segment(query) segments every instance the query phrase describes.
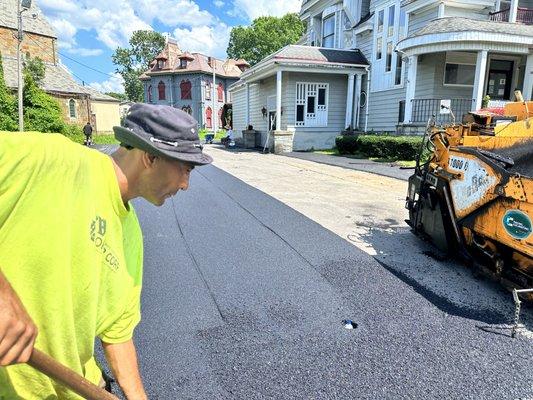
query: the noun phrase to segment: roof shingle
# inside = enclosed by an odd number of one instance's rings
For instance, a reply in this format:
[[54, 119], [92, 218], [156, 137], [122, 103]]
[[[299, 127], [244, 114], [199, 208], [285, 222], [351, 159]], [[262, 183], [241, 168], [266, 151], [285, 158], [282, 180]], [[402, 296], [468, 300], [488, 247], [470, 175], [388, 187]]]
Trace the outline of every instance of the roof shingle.
[[[24, 31], [38, 34], [54, 38], [57, 38], [55, 31], [46, 19], [34, 0], [32, 3], [31, 8], [23, 13], [23, 29]], [[0, 0], [0, 26], [18, 30], [17, 11], [17, 0]]]

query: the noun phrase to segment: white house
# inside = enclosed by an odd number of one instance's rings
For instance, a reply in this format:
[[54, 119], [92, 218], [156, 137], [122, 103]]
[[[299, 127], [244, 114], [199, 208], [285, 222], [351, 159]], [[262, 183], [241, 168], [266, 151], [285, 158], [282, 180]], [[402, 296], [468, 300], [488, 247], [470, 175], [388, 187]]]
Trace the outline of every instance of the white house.
[[[525, 99], [531, 99], [533, 88], [533, 25], [533, 0], [304, 0], [300, 14], [308, 29], [298, 46], [290, 46], [267, 58], [241, 76], [241, 80], [229, 88], [234, 92], [234, 128], [237, 133], [250, 124], [265, 136], [268, 126], [255, 114], [265, 106], [267, 112], [282, 113], [281, 123], [276, 132], [294, 135], [293, 144], [296, 150], [332, 146], [335, 136], [348, 126], [363, 131], [388, 132], [416, 132], [433, 113], [444, 123], [450, 121], [450, 114], [440, 114], [441, 101], [449, 104], [458, 118], [467, 111], [479, 109], [483, 98], [489, 95], [493, 106], [512, 100], [516, 89], [522, 90]], [[344, 66], [344, 77], [337, 70], [321, 65], [322, 71], [284, 72], [285, 51], [291, 58], [296, 48], [301, 53], [324, 52], [331, 49], [362, 55], [368, 64], [361, 59], [350, 67]], [[306, 114], [302, 125], [298, 108], [303, 99], [298, 94], [307, 83], [327, 84], [327, 101], [329, 107], [317, 126], [310, 126]], [[265, 68], [280, 76], [281, 80], [256, 79]], [[306, 56], [298, 60], [299, 68], [312, 68], [315, 59]], [[267, 88], [282, 85], [273, 107], [275, 92]]]

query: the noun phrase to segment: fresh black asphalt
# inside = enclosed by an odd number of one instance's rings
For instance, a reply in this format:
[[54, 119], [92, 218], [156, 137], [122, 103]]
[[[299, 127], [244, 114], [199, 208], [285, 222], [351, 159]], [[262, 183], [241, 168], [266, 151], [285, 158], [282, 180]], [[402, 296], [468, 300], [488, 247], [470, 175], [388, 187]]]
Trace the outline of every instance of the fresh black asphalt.
[[[382, 265], [344, 240], [276, 200], [213, 166], [195, 169], [189, 188], [158, 208], [141, 201], [135, 203], [144, 233], [145, 249], [145, 267], [141, 322], [135, 337], [146, 388], [151, 399], [506, 399], [533, 398], [532, 342], [524, 338], [511, 339], [507, 331], [486, 329], [509, 321], [507, 316], [476, 310], [463, 309], [431, 293], [394, 271], [393, 266]], [[345, 330], [342, 321], [349, 318], [359, 325], [355, 330]]]

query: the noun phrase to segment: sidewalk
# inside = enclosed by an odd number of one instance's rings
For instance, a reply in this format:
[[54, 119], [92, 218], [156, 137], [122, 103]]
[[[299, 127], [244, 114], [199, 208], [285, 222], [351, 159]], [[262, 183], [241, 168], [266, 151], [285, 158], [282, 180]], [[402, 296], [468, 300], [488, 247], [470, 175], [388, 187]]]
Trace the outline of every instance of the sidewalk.
[[355, 170], [367, 172], [393, 178], [407, 181], [414, 171], [413, 169], [402, 169], [398, 166], [392, 165], [389, 163], [381, 163], [365, 159], [360, 159], [309, 152], [292, 152], [283, 154], [286, 156], [329, 165]]

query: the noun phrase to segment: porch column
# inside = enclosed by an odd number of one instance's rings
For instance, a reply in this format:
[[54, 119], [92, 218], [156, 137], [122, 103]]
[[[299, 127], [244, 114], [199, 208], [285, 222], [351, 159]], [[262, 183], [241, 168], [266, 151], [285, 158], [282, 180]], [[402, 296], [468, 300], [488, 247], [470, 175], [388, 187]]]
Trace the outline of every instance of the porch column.
[[406, 94], [404, 114], [404, 120], [403, 122], [407, 124], [411, 122], [412, 118], [412, 102], [414, 98], [416, 86], [417, 73], [418, 55], [408, 57], [408, 73], [406, 85]]
[[362, 82], [362, 74], [358, 74], [356, 75], [355, 96], [355, 112], [353, 118], [352, 118], [354, 122], [353, 124], [353, 128], [358, 130], [359, 126], [360, 112], [360, 98]]
[[509, 22], [512, 23], [516, 23], [518, 7], [519, 0], [511, 0], [509, 15]]
[[248, 125], [250, 125], [250, 98], [249, 83], [246, 83], [246, 124], [245, 129], [248, 129]]
[[530, 53], [527, 57], [523, 86], [522, 93], [525, 101], [529, 101], [532, 100], [533, 82], [533, 53]]
[[478, 52], [477, 57], [474, 86], [473, 93], [473, 98], [472, 111], [475, 111], [481, 108], [485, 82], [487, 66], [488, 50], [483, 50]]
[[281, 99], [282, 87], [282, 71], [278, 69], [277, 73], [276, 92], [276, 129], [277, 131], [281, 130], [281, 107], [282, 101], [281, 103], [282, 97]]
[[354, 80], [355, 74], [351, 72], [348, 76], [347, 98], [346, 105], [345, 124], [345, 128], [347, 128], [351, 125], [352, 121], [353, 109], [354, 85]]

